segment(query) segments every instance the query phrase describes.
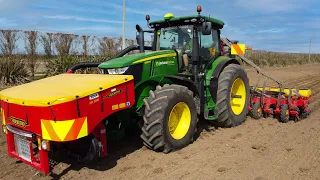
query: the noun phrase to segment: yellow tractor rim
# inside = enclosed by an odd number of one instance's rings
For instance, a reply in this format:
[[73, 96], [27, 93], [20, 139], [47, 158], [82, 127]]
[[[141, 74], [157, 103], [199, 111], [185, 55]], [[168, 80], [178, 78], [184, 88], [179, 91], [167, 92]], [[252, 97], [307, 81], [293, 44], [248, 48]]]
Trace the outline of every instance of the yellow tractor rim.
[[241, 114], [244, 108], [246, 101], [246, 88], [244, 83], [242, 79], [241, 78], [237, 78], [234, 82], [231, 88], [230, 97], [230, 102], [231, 108], [234, 114], [237, 115]]
[[169, 117], [169, 123], [168, 121], [169, 130], [170, 134], [173, 138], [178, 140], [183, 138], [187, 133], [190, 127], [191, 119], [191, 112], [187, 104], [183, 102], [180, 102], [176, 104], [171, 111]]

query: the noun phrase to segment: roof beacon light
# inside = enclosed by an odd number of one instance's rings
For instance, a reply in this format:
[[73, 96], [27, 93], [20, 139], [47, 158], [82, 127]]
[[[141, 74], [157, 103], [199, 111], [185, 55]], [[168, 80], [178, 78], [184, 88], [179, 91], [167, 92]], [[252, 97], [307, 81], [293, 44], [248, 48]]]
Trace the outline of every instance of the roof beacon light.
[[169, 19], [174, 18], [174, 15], [171, 13], [167, 13], [166, 15], [165, 13], [164, 19], [167, 20], [171, 20]]
[[151, 16], [147, 14], [146, 17], [147, 25], [150, 29], [151, 28], [149, 24], [150, 17]]
[[197, 9], [198, 14], [200, 14], [200, 13], [202, 10], [202, 8], [200, 4], [199, 6], [198, 4]]

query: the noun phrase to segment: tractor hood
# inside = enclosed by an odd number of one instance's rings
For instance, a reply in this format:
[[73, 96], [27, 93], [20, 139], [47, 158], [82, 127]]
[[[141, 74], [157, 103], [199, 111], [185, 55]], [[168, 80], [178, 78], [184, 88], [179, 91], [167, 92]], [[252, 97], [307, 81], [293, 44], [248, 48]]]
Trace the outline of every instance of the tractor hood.
[[105, 62], [102, 63], [97, 67], [105, 69], [114, 68], [119, 68], [129, 66], [133, 64], [143, 63], [147, 61], [151, 61], [151, 60], [165, 57], [169, 57], [176, 56], [176, 52], [173, 50], [163, 50], [159, 51], [155, 51], [140, 53], [129, 55], [128, 55], [121, 57], [108, 60]]

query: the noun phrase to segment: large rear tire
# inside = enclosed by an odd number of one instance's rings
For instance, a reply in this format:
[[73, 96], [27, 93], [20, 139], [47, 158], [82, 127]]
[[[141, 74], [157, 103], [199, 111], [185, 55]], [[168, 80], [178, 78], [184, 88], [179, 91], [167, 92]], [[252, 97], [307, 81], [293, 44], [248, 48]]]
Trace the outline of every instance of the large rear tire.
[[156, 91], [149, 91], [150, 96], [144, 100], [145, 105], [145, 109], [143, 117], [144, 123], [142, 129], [141, 137], [146, 147], [158, 152], [160, 151], [166, 153], [183, 148], [193, 142], [196, 125], [198, 121], [197, 110], [192, 91], [190, 91], [187, 87], [178, 85], [169, 85], [167, 84], [162, 87], [157, 85]]
[[226, 66], [220, 74], [218, 80], [217, 101], [217, 105], [219, 109], [217, 116], [217, 125], [221, 127], [233, 127], [237, 126], [241, 124], [246, 120], [246, 116], [248, 111], [249, 93], [249, 82], [246, 71], [239, 65], [237, 64], [231, 64]]

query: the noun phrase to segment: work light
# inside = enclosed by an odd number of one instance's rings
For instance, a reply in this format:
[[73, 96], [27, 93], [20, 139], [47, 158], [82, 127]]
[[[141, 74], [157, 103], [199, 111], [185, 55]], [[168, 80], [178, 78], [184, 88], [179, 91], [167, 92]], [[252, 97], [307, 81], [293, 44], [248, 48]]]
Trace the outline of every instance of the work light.
[[108, 69], [108, 74], [123, 74], [127, 71], [129, 67], [122, 67], [122, 68]]

